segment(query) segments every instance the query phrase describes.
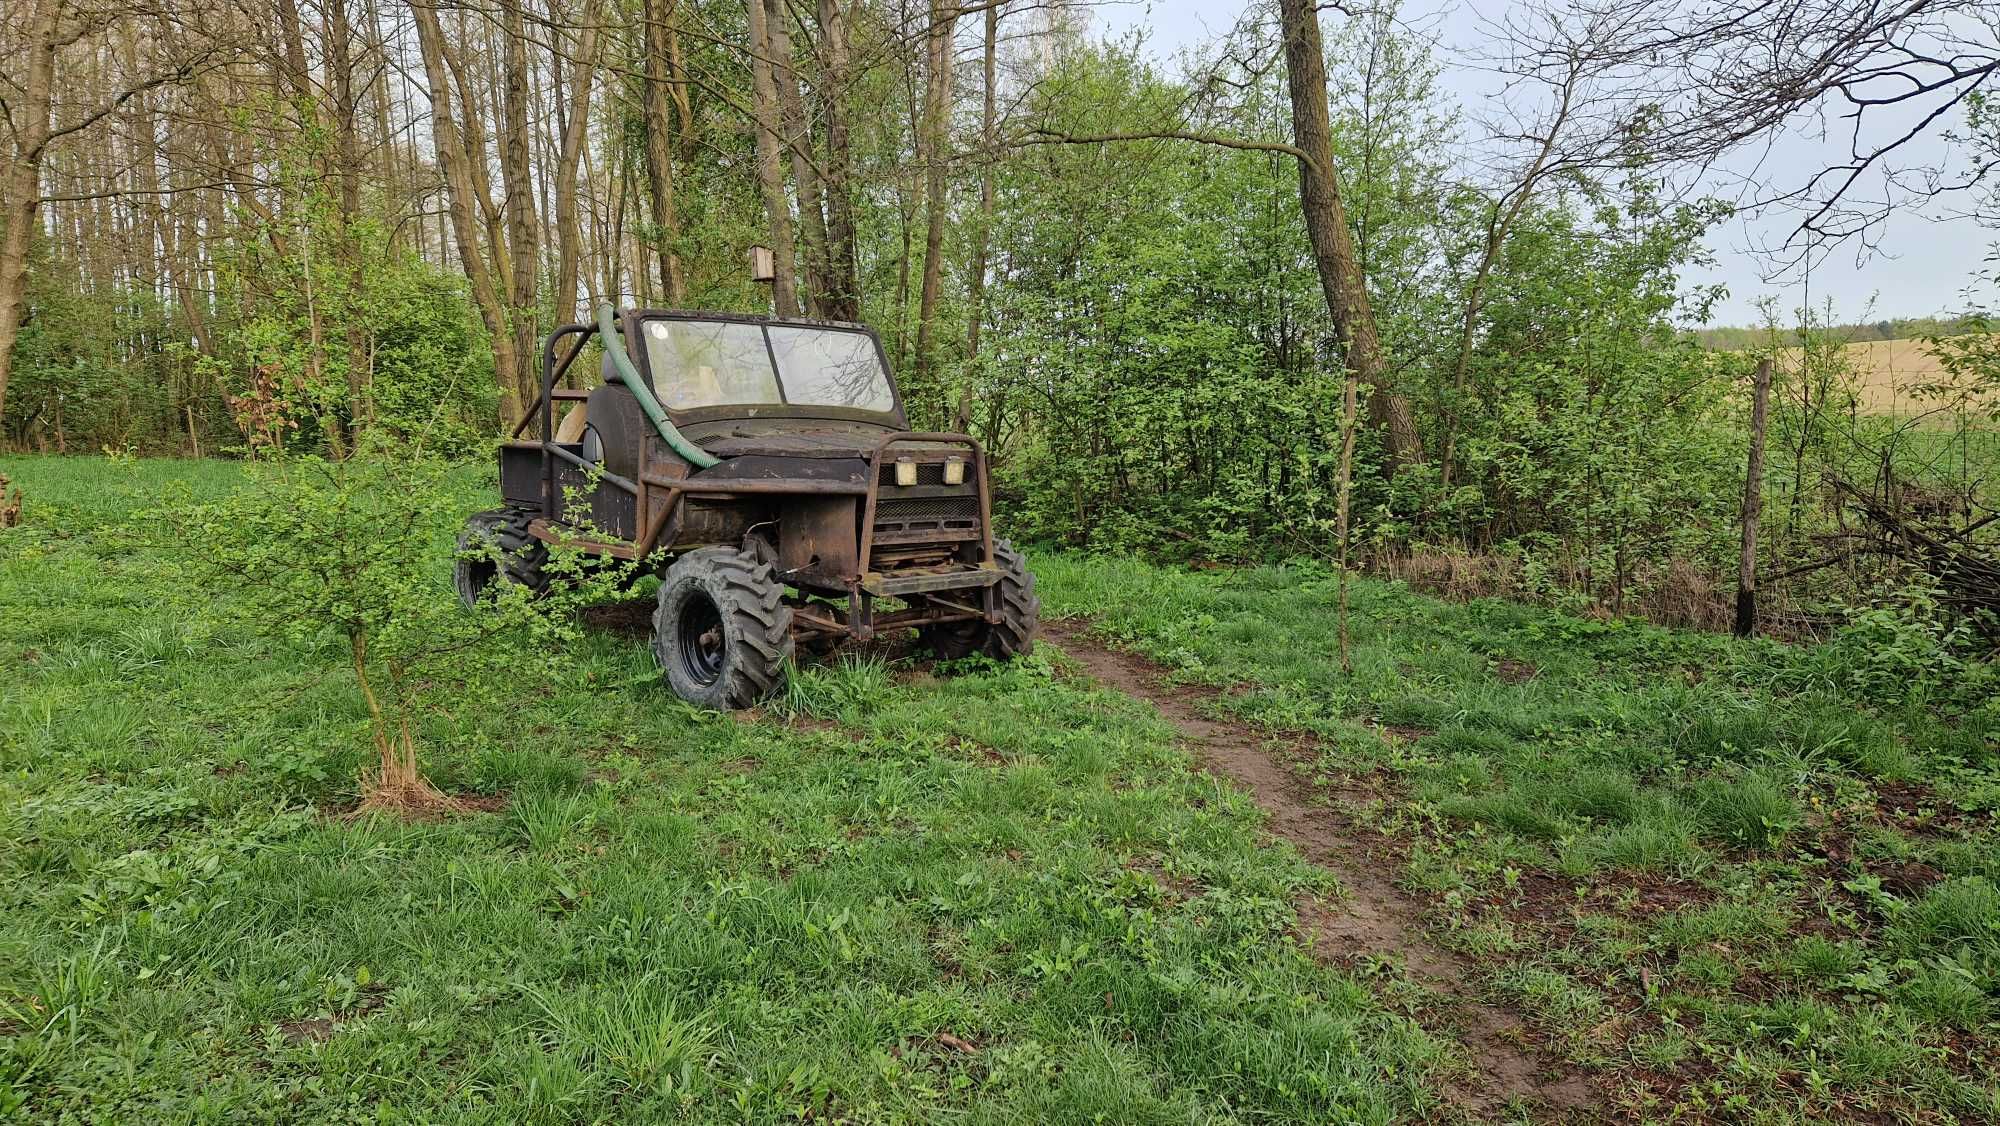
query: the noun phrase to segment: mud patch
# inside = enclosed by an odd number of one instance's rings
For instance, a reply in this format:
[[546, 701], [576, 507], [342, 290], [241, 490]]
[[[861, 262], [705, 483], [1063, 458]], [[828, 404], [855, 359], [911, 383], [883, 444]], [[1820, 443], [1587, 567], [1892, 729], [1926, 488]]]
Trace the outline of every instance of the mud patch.
[[[1402, 863], [1391, 842], [1330, 806], [1285, 762], [1301, 750], [1296, 740], [1213, 719], [1199, 711], [1200, 702], [1223, 693], [1219, 689], [1167, 683], [1162, 669], [1137, 654], [1111, 650], [1086, 636], [1083, 622], [1043, 622], [1043, 633], [1102, 685], [1147, 701], [1175, 726], [1204, 768], [1247, 789], [1266, 814], [1268, 830], [1338, 878], [1349, 897], [1336, 905], [1312, 900], [1299, 905], [1300, 924], [1319, 956], [1330, 961], [1365, 954], [1401, 964], [1409, 978], [1447, 1001], [1443, 1015], [1468, 1052], [1475, 1074], [1445, 1091], [1448, 1099], [1462, 1111], [1489, 1118], [1503, 1116], [1512, 1104], [1538, 1105], [1561, 1117], [1596, 1118], [1606, 1104], [1593, 1083], [1535, 1047], [1531, 1030], [1519, 1016], [1477, 998], [1470, 964], [1424, 938], [1424, 920], [1430, 909], [1393, 883]], [[1355, 791], [1341, 796], [1363, 800], [1380, 795]]]
[[1898, 862], [1884, 862], [1869, 866], [1869, 871], [1878, 878], [1883, 890], [1905, 899], [1914, 899], [1922, 896], [1932, 885], [1944, 881], [1944, 873], [1930, 864], [1915, 860]]
[[1397, 743], [1410, 743], [1430, 736], [1435, 733], [1432, 728], [1409, 724], [1371, 722], [1367, 725], [1381, 738], [1388, 742]]
[[293, 1043], [324, 1043], [330, 1040], [338, 1025], [336, 1021], [329, 1017], [287, 1021], [279, 1023], [279, 1031], [287, 1041]]
[[1923, 783], [1878, 779], [1873, 784], [1876, 794], [1877, 817], [1883, 822], [1913, 836], [1932, 839], [1969, 835], [1978, 829], [1979, 817], [1969, 814]]
[[387, 988], [377, 983], [365, 988], [356, 1003], [350, 1008], [324, 1016], [283, 1021], [278, 1024], [279, 1033], [289, 1044], [324, 1044], [343, 1026], [363, 1019], [385, 1006], [387, 999]]

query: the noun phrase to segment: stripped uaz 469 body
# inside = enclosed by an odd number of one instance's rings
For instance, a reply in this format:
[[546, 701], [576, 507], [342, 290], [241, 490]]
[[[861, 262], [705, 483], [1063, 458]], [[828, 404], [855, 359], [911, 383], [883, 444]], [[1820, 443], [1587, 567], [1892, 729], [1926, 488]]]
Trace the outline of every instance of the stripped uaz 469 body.
[[[662, 569], [653, 643], [671, 688], [694, 703], [723, 708], [745, 706], [777, 688], [799, 639], [866, 638], [910, 627], [939, 656], [1009, 658], [1030, 649], [1038, 611], [1032, 577], [1010, 544], [993, 536], [988, 466], [981, 444], [965, 434], [911, 432], [878, 337], [859, 325], [659, 310], [606, 309], [595, 324], [559, 327], [544, 343], [540, 398], [499, 453], [503, 508], [472, 516], [461, 539], [456, 583], [469, 606], [496, 580], [540, 587], [550, 544]], [[602, 381], [588, 390], [575, 387], [575, 361], [595, 339], [603, 343]]]

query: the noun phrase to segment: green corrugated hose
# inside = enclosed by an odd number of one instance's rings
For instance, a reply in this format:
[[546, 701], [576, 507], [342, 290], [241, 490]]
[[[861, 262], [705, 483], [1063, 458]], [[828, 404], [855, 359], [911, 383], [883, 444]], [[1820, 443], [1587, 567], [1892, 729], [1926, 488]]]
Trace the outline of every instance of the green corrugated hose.
[[698, 468], [707, 468], [719, 464], [719, 459], [708, 453], [680, 432], [674, 425], [635, 367], [617, 332], [614, 307], [608, 303], [600, 306], [597, 319], [601, 344], [660, 436], [674, 451]]

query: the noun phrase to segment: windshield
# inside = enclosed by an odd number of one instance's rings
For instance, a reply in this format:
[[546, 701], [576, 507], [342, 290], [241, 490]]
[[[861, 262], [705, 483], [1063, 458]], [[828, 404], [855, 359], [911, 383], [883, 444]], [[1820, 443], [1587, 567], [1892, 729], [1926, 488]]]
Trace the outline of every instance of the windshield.
[[672, 410], [729, 405], [776, 404], [839, 407], [881, 412], [894, 410], [894, 395], [872, 338], [864, 332], [808, 326], [663, 319], [646, 321], [643, 334], [650, 376], [661, 401]]

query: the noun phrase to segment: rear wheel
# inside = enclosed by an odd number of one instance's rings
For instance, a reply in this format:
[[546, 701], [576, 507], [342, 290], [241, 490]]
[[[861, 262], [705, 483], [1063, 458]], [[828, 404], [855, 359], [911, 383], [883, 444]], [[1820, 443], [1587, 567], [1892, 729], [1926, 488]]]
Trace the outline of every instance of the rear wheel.
[[1001, 619], [997, 624], [980, 621], [954, 622], [920, 628], [918, 638], [942, 659], [957, 659], [980, 653], [997, 660], [1008, 660], [1031, 652], [1038, 624], [1039, 600], [1034, 591], [1034, 579], [1023, 558], [1007, 540], [997, 540], [994, 545], [996, 561], [1002, 569], [1002, 577], [995, 587]]
[[769, 565], [744, 552], [725, 547], [709, 547], [687, 553], [670, 565], [659, 590], [654, 622], [654, 650], [673, 692], [693, 704], [722, 711], [745, 707], [769, 696], [782, 684], [785, 664], [793, 657], [792, 610], [782, 602], [783, 590]]
[[548, 560], [548, 547], [528, 530], [536, 514], [526, 509], [509, 507], [476, 514], [469, 518], [457, 542], [458, 551], [454, 567], [454, 586], [464, 604], [470, 609], [500, 581], [525, 586], [536, 596], [546, 591], [549, 582], [544, 568]]

